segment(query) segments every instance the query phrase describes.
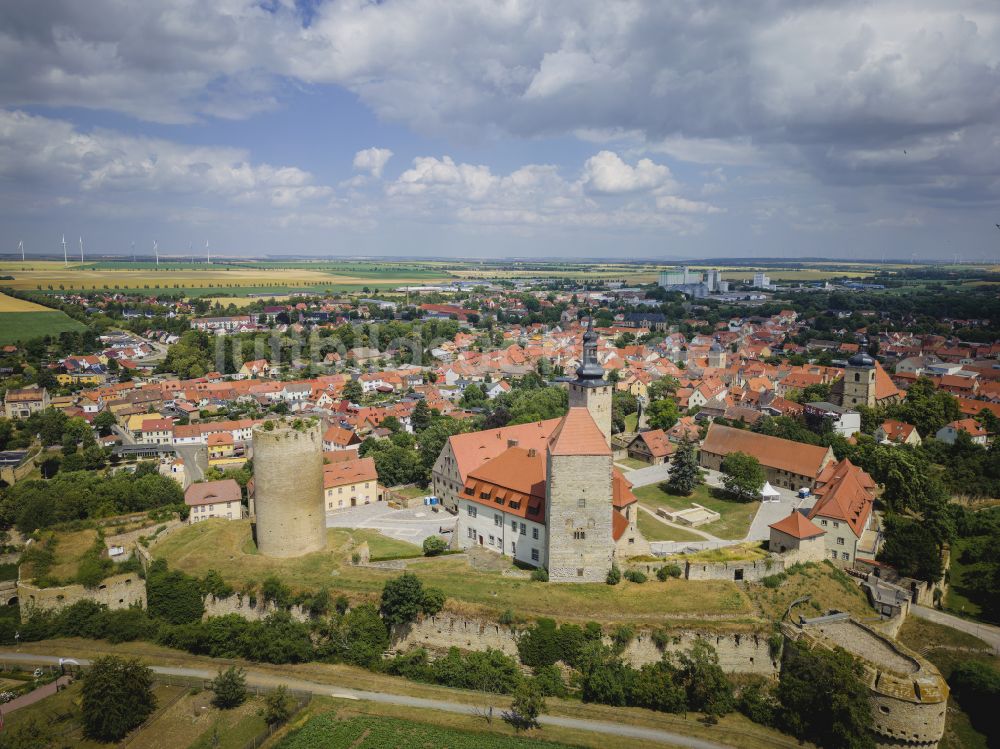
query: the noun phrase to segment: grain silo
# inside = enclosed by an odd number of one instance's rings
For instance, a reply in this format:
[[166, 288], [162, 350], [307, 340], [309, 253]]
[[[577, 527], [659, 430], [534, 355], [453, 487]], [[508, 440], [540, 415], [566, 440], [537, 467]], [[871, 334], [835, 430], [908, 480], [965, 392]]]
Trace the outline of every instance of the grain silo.
[[293, 557], [324, 549], [326, 545], [326, 528], [323, 501], [323, 462], [321, 429], [318, 423], [297, 419], [293, 421], [266, 422], [253, 429], [253, 469], [255, 488], [256, 542], [260, 554], [275, 557]]

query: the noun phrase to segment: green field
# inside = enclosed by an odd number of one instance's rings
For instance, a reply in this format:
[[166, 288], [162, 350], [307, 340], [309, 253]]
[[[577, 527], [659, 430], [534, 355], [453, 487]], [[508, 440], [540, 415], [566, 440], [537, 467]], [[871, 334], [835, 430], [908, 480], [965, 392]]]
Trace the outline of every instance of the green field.
[[431, 747], [454, 749], [566, 749], [569, 745], [540, 740], [461, 730], [390, 718], [356, 717], [339, 719], [331, 713], [312, 717], [303, 727], [280, 742], [276, 749], [319, 749], [323, 747], [349, 747], [355, 749], [423, 749]]
[[85, 330], [85, 325], [71, 318], [61, 311], [54, 310], [46, 312], [0, 312], [0, 345], [12, 344], [44, 336], [53, 336], [63, 332]]
[[760, 502], [737, 502], [725, 498], [720, 490], [704, 485], [699, 486], [688, 498], [667, 493], [655, 484], [632, 490], [640, 502], [655, 511], [659, 506], [672, 511], [685, 509], [695, 503], [721, 514], [720, 520], [698, 527], [699, 530], [723, 539], [741, 539], [745, 537], [759, 506]]
[[[725, 627], [735, 622], [742, 626], [753, 621], [751, 606], [742, 589], [727, 581], [702, 582], [695, 586], [679, 580], [651, 581], [643, 585], [624, 582], [617, 586], [577, 584], [548, 585], [503, 575], [501, 571], [484, 571], [471, 568], [464, 557], [458, 555], [408, 560], [406, 569], [418, 575], [427, 585], [439, 588], [448, 596], [448, 609], [461, 614], [495, 616], [508, 608], [525, 617], [551, 616], [563, 619], [642, 622], [652, 620], [665, 623], [672, 617], [688, 626], [700, 616], [715, 617], [706, 626]], [[327, 586], [332, 594], [343, 593], [356, 601], [374, 599], [387, 579], [398, 576], [399, 571], [352, 566], [350, 557], [362, 540], [373, 542], [370, 530], [329, 529], [327, 550], [289, 559], [268, 558], [256, 553], [250, 534], [249, 521], [209, 521], [188, 526], [164, 538], [150, 549], [155, 557], [165, 559], [171, 567], [201, 577], [210, 569], [216, 569], [235, 588], [276, 575], [295, 590], [314, 591]], [[394, 550], [402, 543], [386, 539], [373, 548]]]

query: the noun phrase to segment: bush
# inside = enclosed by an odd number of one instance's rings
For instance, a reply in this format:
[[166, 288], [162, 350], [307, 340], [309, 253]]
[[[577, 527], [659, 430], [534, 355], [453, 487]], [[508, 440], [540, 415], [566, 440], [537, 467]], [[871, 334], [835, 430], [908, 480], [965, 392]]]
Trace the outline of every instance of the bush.
[[770, 589], [776, 589], [780, 587], [783, 582], [787, 579], [787, 575], [784, 573], [777, 573], [777, 574], [766, 576], [760, 579], [761, 584]]
[[269, 726], [276, 726], [285, 723], [291, 716], [292, 702], [285, 685], [279, 685], [275, 690], [265, 696], [262, 715]]
[[555, 620], [544, 618], [538, 620], [534, 627], [525, 630], [518, 639], [517, 644], [519, 656], [522, 663], [536, 669], [551, 665], [560, 659], [562, 649], [558, 629]]
[[639, 570], [629, 569], [623, 575], [625, 579], [633, 583], [642, 584], [646, 582], [648, 578], [647, 578], [646, 574]]
[[531, 576], [531, 581], [542, 582], [549, 582], [549, 576], [548, 571], [544, 568], [537, 568], [532, 571]]
[[443, 538], [439, 536], [430, 536], [423, 541], [423, 552], [425, 556], [436, 556], [441, 554], [447, 550], [448, 546], [448, 542]]
[[425, 592], [419, 578], [411, 573], [404, 573], [398, 577], [385, 582], [382, 593], [380, 609], [381, 615], [387, 627], [395, 625], [404, 625], [414, 621], [425, 611]]
[[221, 709], [232, 709], [239, 706], [246, 700], [247, 694], [245, 672], [241, 669], [231, 666], [224, 671], [220, 669], [217, 676], [211, 683], [210, 689], [214, 692], [213, 704]]
[[616, 585], [620, 583], [622, 577], [621, 572], [617, 565], [613, 564], [607, 575], [606, 580], [607, 585]]
[[82, 703], [82, 717], [85, 736], [104, 742], [119, 741], [130, 731], [142, 724], [155, 708], [156, 701], [152, 691], [152, 671], [135, 659], [126, 660], [114, 656], [98, 657], [83, 676]]
[[201, 581], [180, 571], [168, 571], [165, 560], [156, 560], [151, 564], [147, 574], [147, 607], [151, 616], [162, 619], [171, 624], [179, 624], [200, 621], [204, 613]]
[[657, 571], [656, 576], [661, 582], [665, 581], [669, 578], [680, 578], [683, 573], [682, 568], [676, 564], [669, 564], [660, 567]]

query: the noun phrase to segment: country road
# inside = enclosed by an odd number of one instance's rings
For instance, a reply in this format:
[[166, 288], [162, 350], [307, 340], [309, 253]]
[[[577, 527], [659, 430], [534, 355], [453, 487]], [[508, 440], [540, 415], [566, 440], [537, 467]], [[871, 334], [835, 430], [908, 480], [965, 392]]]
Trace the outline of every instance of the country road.
[[[292, 690], [342, 699], [354, 699], [401, 706], [469, 715], [477, 715], [478, 706], [390, 693], [344, 688], [289, 676], [280, 676], [247, 669], [246, 676], [248, 685], [268, 688], [283, 684]], [[545, 715], [538, 720], [543, 724], [629, 738], [687, 749], [732, 749], [732, 746], [662, 730], [605, 721]], [[163, 675], [210, 680], [217, 676], [214, 669], [150, 665], [153, 672]], [[54, 656], [0, 651], [0, 661], [39, 665], [59, 665], [60, 656]], [[90, 665], [89, 659], [73, 659], [82, 666]]]
[[913, 604], [910, 608], [910, 613], [918, 617], [967, 633], [984, 641], [996, 652], [1000, 653], [1000, 627], [961, 618], [933, 608]]

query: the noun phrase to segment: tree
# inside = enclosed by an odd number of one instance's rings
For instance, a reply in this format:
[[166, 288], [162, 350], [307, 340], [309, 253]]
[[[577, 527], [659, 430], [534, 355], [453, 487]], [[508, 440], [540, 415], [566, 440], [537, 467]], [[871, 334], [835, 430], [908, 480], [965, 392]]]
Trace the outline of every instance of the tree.
[[104, 656], [96, 659], [89, 670], [84, 673], [82, 693], [82, 718], [85, 734], [90, 738], [106, 742], [119, 741], [130, 731], [142, 724], [155, 708], [156, 701], [152, 691], [153, 672], [136, 659], [123, 659], [116, 656]]
[[231, 709], [239, 706], [246, 700], [247, 694], [245, 673], [243, 669], [231, 666], [224, 671], [220, 669], [217, 676], [211, 683], [210, 689], [214, 692], [213, 704], [222, 709]]
[[482, 406], [487, 400], [486, 394], [482, 386], [477, 383], [471, 383], [465, 387], [460, 403], [464, 408], [473, 408]]
[[673, 458], [669, 476], [668, 488], [672, 493], [683, 496], [689, 496], [704, 480], [698, 464], [695, 445], [691, 440], [686, 437], [681, 441]]
[[411, 415], [411, 425], [415, 433], [421, 433], [430, 425], [431, 419], [431, 415], [430, 410], [425, 401], [421, 399], [422, 400], [418, 400]]
[[872, 720], [868, 688], [863, 679], [863, 670], [846, 651], [839, 649], [831, 651], [820, 648], [806, 650], [793, 641], [785, 644], [778, 688], [778, 698], [781, 705], [781, 721], [786, 730], [801, 739], [808, 740], [828, 749], [874, 749], [875, 744], [871, 735]]
[[381, 595], [380, 612], [385, 625], [390, 628], [394, 625], [404, 625], [416, 620], [423, 611], [424, 597], [424, 590], [420, 579], [412, 573], [407, 572], [396, 578], [386, 581]]
[[342, 393], [343, 398], [353, 403], [359, 403], [363, 396], [363, 387], [359, 381], [355, 380], [349, 380], [344, 386]]
[[686, 689], [688, 708], [714, 716], [722, 716], [733, 710], [734, 704], [733, 687], [719, 665], [717, 653], [709, 643], [699, 637], [689, 651], [680, 654], [678, 658], [679, 664], [678, 682]]
[[886, 520], [886, 540], [878, 555], [878, 559], [894, 567], [901, 575], [933, 583], [941, 579], [943, 572], [941, 545], [932, 528], [925, 523], [914, 519], [898, 515], [890, 515]]
[[113, 413], [109, 411], [102, 411], [95, 416], [92, 424], [94, 428], [98, 429], [102, 436], [106, 436], [111, 433], [112, 429], [116, 425], [116, 420]]
[[766, 479], [766, 475], [759, 461], [755, 457], [739, 452], [732, 452], [723, 459], [721, 466], [723, 487], [729, 492], [742, 500], [750, 500], [758, 497]]
[[534, 680], [522, 679], [513, 696], [510, 709], [504, 712], [502, 716], [505, 722], [509, 724], [518, 732], [540, 727], [538, 720], [539, 715], [544, 712], [546, 708], [544, 696], [539, 684]]
[[423, 542], [423, 552], [425, 556], [436, 556], [441, 554], [448, 549], [448, 542], [440, 536], [433, 535], [426, 538]]
[[996, 719], [996, 708], [1000, 701], [1000, 673], [992, 665], [978, 661], [966, 661], [958, 664], [954, 669], [948, 681], [963, 711], [967, 713], [974, 727], [987, 735], [988, 746], [996, 746], [997, 739], [1000, 739], [1000, 727]]
[[291, 698], [285, 685], [279, 685], [275, 690], [265, 696], [262, 714], [267, 724], [271, 726], [276, 726], [285, 723], [291, 716], [291, 711], [292, 703]]
[[678, 409], [677, 404], [672, 398], [665, 398], [665, 399], [653, 401], [649, 406], [646, 412], [648, 426], [652, 429], [660, 429], [667, 430], [673, 427], [678, 421]]

